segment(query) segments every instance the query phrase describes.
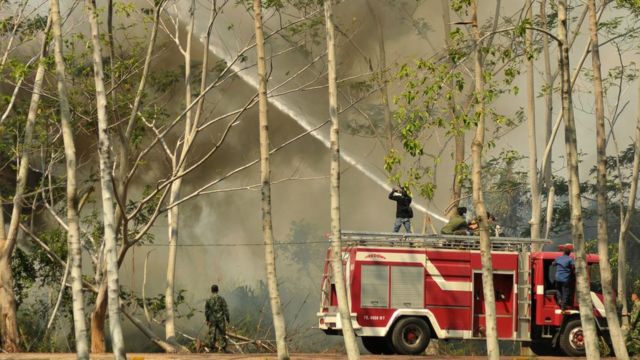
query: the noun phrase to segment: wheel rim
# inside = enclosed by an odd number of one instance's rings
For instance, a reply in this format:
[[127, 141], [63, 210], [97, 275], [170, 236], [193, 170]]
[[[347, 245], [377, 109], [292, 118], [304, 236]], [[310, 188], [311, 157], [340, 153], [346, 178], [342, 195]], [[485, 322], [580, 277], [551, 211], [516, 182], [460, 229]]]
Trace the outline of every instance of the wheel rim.
[[422, 331], [419, 327], [415, 326], [408, 326], [403, 330], [402, 337], [403, 341], [408, 345], [412, 345], [411, 346], [415, 345], [420, 342], [421, 339], [423, 335]]
[[584, 349], [584, 336], [583, 331], [581, 327], [577, 327], [573, 329], [572, 329], [569, 334], [569, 340], [570, 344], [573, 348], [577, 350], [581, 350]]

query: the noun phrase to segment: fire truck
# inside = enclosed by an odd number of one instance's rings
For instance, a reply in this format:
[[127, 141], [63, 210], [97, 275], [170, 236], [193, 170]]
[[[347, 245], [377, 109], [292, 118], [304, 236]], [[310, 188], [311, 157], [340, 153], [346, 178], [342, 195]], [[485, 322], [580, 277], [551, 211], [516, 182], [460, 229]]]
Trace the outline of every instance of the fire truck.
[[[393, 354], [416, 355], [425, 351], [431, 339], [485, 339], [485, 313], [479, 240], [477, 236], [414, 235], [410, 234], [342, 232], [342, 258], [352, 326], [367, 350], [374, 354]], [[554, 281], [555, 273], [553, 262], [562, 252], [531, 252], [532, 243], [550, 243], [546, 240], [501, 237], [491, 239], [498, 340], [521, 341], [538, 355], [565, 354], [571, 356], [585, 355], [584, 340], [576, 298], [568, 309], [562, 310], [557, 303]], [[337, 299], [329, 248], [322, 278], [320, 311], [317, 313], [319, 328], [329, 335], [342, 335], [342, 325], [337, 306]], [[598, 255], [590, 254], [586, 257], [591, 287], [591, 297], [598, 331], [607, 339], [608, 331], [599, 279]]]

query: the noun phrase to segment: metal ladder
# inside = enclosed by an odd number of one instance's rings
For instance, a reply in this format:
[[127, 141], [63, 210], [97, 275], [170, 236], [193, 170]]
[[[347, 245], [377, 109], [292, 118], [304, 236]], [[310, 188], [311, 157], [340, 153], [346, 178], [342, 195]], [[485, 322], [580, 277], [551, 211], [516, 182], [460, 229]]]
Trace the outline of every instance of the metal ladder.
[[519, 253], [518, 258], [518, 277], [517, 294], [518, 314], [516, 331], [517, 331], [517, 340], [527, 341], [531, 341], [531, 279], [530, 256], [530, 252], [527, 251]]

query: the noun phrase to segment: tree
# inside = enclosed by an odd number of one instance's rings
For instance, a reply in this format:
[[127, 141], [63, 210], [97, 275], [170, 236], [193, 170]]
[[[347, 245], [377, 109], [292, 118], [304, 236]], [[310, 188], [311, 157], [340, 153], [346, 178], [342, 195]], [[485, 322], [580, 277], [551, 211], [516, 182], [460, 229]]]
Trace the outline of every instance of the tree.
[[[538, 178], [537, 155], [535, 99], [534, 87], [533, 40], [533, 30], [529, 28], [526, 32], [526, 49], [525, 49], [527, 61], [527, 118], [529, 146], [529, 174], [531, 197], [531, 218], [530, 222], [531, 228], [531, 238], [536, 239], [540, 238], [541, 202]], [[525, 5], [527, 9], [526, 14], [528, 21], [532, 21], [532, 11], [533, 5], [531, 0], [527, 0]], [[537, 244], [533, 246], [533, 250], [540, 250], [542, 246]]]
[[584, 333], [586, 354], [589, 359], [599, 359], [598, 339], [594, 319], [589, 285], [587, 277], [587, 269], [584, 236], [584, 231], [582, 219], [582, 207], [580, 195], [580, 186], [578, 170], [578, 158], [576, 132], [572, 101], [572, 89], [570, 77], [569, 56], [569, 46], [567, 40], [567, 23], [566, 0], [558, 0], [558, 36], [560, 43], [560, 55], [562, 103], [562, 114], [565, 125], [565, 134], [566, 154], [569, 184], [569, 195], [571, 210], [571, 232], [575, 249], [576, 267], [576, 286], [579, 304], [581, 323]]
[[51, 18], [54, 41], [54, 51], [59, 101], [60, 105], [60, 115], [66, 162], [67, 188], [66, 198], [67, 208], [67, 233], [70, 267], [73, 304], [73, 313], [76, 347], [77, 359], [89, 359], [89, 353], [82, 287], [82, 258], [78, 210], [76, 159], [76, 153], [73, 130], [71, 124], [71, 117], [65, 73], [65, 65], [62, 51], [63, 47], [60, 12], [58, 0], [51, 0]]
[[472, 167], [473, 201], [476, 213], [480, 220], [480, 252], [482, 268], [482, 279], [485, 308], [486, 335], [487, 357], [492, 360], [498, 360], [500, 356], [499, 350], [497, 328], [495, 297], [493, 281], [491, 246], [487, 224], [488, 219], [483, 197], [481, 179], [482, 155], [484, 143], [485, 121], [485, 110], [484, 99], [482, 45], [482, 35], [478, 23], [478, 0], [471, 0], [471, 23], [475, 40], [474, 59], [475, 93], [475, 114], [477, 123], [475, 136], [472, 142]]
[[330, 170], [331, 225], [331, 262], [336, 289], [339, 312], [347, 355], [350, 360], [358, 360], [360, 356], [351, 320], [351, 316], [347, 296], [343, 270], [340, 215], [340, 157], [337, 89], [336, 60], [334, 26], [332, 7], [332, 0], [324, 0], [324, 10], [326, 30], [327, 62], [328, 72], [329, 114], [331, 119], [330, 142], [331, 163]]
[[598, 248], [601, 282], [604, 298], [604, 304], [607, 315], [607, 322], [616, 357], [620, 359], [629, 359], [625, 343], [625, 338], [622, 333], [618, 317], [612, 281], [612, 271], [609, 257], [607, 219], [607, 198], [606, 141], [603, 91], [598, 34], [598, 25], [595, 0], [588, 0], [587, 4], [589, 11], [589, 25], [590, 31], [595, 105], [597, 159], [597, 220]]
[[[448, 206], [449, 210], [446, 216], [450, 217], [456, 214], [460, 201], [462, 193], [462, 186], [463, 170], [465, 166], [465, 133], [464, 118], [460, 116], [455, 100], [455, 96], [450, 96], [447, 104], [450, 110], [451, 121], [455, 124], [452, 128], [455, 133], [455, 162], [452, 182], [450, 202]], [[449, 0], [441, 0], [441, 6], [443, 14], [443, 21], [445, 42], [452, 68], [456, 67], [455, 57], [451, 56], [452, 48], [450, 11]], [[451, 78], [451, 88], [455, 88], [455, 80]]]
[[102, 46], [100, 42], [100, 34], [98, 24], [98, 14], [94, 0], [86, 0], [87, 13], [91, 30], [91, 40], [93, 59], [93, 67], [97, 109], [99, 144], [98, 148], [99, 156], [101, 189], [104, 230], [104, 248], [106, 263], [108, 290], [108, 302], [110, 331], [112, 342], [112, 350], [117, 360], [126, 359], [123, 336], [120, 319], [120, 312], [118, 264], [114, 212], [114, 196], [109, 127], [106, 110], [107, 102], [107, 95], [105, 90], [102, 57]]
[[261, 185], [262, 228], [265, 247], [265, 257], [267, 281], [272, 314], [276, 337], [278, 360], [284, 360], [289, 359], [286, 341], [286, 334], [285, 323], [281, 305], [277, 281], [272, 221], [271, 202], [270, 157], [270, 145], [268, 123], [267, 76], [264, 41], [262, 10], [261, 0], [253, 0], [253, 6], [256, 41], [256, 48], [259, 83], [258, 93], [259, 113], [260, 153], [261, 159], [260, 163]]
[[21, 351], [17, 320], [13, 277], [11, 267], [12, 257], [16, 246], [24, 201], [24, 195], [28, 176], [34, 129], [39, 107], [45, 71], [45, 58], [47, 51], [48, 36], [51, 24], [49, 20], [43, 35], [43, 39], [38, 58], [38, 63], [28, 112], [19, 157], [12, 211], [8, 230], [5, 234], [4, 210], [0, 208], [0, 335], [2, 335], [2, 348], [8, 352], [17, 352]]
[[[622, 325], [623, 333], [628, 332], [629, 322], [629, 312], [627, 298], [627, 282], [626, 278], [627, 260], [627, 248], [626, 237], [629, 231], [631, 223], [631, 218], [634, 212], [635, 208], [638, 185], [638, 179], [640, 175], [640, 109], [637, 114], [635, 137], [633, 145], [634, 149], [634, 153], [631, 184], [628, 197], [626, 210], [624, 210], [623, 199], [621, 196], [620, 207], [620, 211], [621, 215], [618, 242], [618, 270], [617, 274], [618, 286], [618, 298], [622, 306]], [[638, 97], [638, 106], [640, 107], [640, 88], [639, 86]], [[620, 183], [620, 189], [623, 189]]]

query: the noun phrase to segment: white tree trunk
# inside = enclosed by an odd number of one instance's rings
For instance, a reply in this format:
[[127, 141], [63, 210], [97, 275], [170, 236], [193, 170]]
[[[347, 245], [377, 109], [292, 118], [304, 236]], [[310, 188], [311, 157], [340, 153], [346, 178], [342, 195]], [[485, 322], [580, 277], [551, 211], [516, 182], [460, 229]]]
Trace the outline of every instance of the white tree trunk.
[[88, 20], [91, 28], [91, 38], [98, 121], [99, 157], [102, 203], [104, 230], [105, 256], [107, 273], [109, 322], [113, 353], [117, 360], [126, 360], [119, 308], [119, 293], [118, 266], [116, 250], [116, 237], [114, 219], [114, 202], [111, 156], [111, 151], [108, 120], [106, 112], [107, 100], [104, 82], [102, 55], [98, 22], [98, 13], [93, 0], [86, 0]]
[[268, 287], [276, 340], [278, 360], [289, 360], [289, 355], [286, 340], [286, 328], [278, 289], [273, 238], [271, 205], [270, 160], [269, 152], [270, 148], [268, 121], [267, 80], [262, 11], [262, 5], [260, 0], [253, 0], [254, 22], [255, 26], [257, 61], [259, 84], [258, 94], [259, 98], [259, 128], [261, 163], [261, 183], [262, 227], [265, 246], [265, 257]]
[[[45, 70], [43, 59], [46, 55], [47, 39], [51, 24], [49, 19], [45, 30], [39, 56], [39, 60], [33, 85], [33, 89], [24, 132], [24, 138], [22, 143], [16, 181], [16, 185], [13, 200], [13, 207], [8, 230], [5, 236], [0, 237], [0, 334], [4, 351], [11, 352], [17, 352], [21, 350], [18, 330], [15, 295], [13, 291], [13, 275], [11, 271], [11, 265], [12, 257], [16, 244], [22, 212], [24, 191], [27, 183], [34, 128], [38, 110]], [[2, 224], [4, 234], [4, 220]]]
[[591, 40], [591, 47], [595, 104], [596, 130], [597, 160], [597, 199], [598, 249], [601, 279], [604, 298], [604, 304], [607, 316], [607, 321], [614, 351], [617, 358], [625, 360], [629, 358], [618, 318], [612, 281], [612, 271], [609, 256], [608, 246], [607, 211], [606, 141], [603, 90], [597, 25], [598, 25], [595, 0], [588, 0], [587, 5], [589, 9], [589, 24]]
[[562, 82], [562, 109], [565, 126], [565, 134], [566, 154], [569, 182], [569, 194], [571, 210], [571, 231], [575, 247], [576, 273], [576, 287], [587, 358], [596, 359], [600, 358], [597, 333], [594, 321], [593, 310], [587, 273], [586, 255], [579, 183], [577, 144], [576, 133], [572, 102], [572, 88], [570, 79], [569, 50], [567, 39], [567, 25], [566, 0], [558, 0], [558, 37], [561, 41], [560, 58], [560, 63]]
[[64, 61], [59, 0], [50, 0], [52, 27], [58, 91], [60, 106], [60, 115], [66, 162], [67, 188], [67, 233], [72, 293], [72, 303], [77, 359], [89, 359], [89, 353], [82, 287], [82, 254], [81, 249], [78, 210], [76, 163], [76, 153], [74, 141], [74, 136], [71, 124], [71, 114], [69, 105]]
[[[527, 55], [527, 115], [529, 150], [529, 175], [531, 198], [531, 215], [530, 226], [531, 238], [535, 239], [540, 238], [541, 202], [538, 179], [536, 130], [535, 107], [534, 73], [533, 54], [533, 30], [528, 29], [526, 35], [526, 49], [532, 53]], [[527, 12], [527, 18], [533, 21], [532, 10], [532, 0], [527, 0], [526, 4]], [[538, 251], [542, 249], [542, 244], [534, 244], [533, 251]]]
[[475, 90], [477, 101], [475, 112], [478, 118], [476, 133], [472, 143], [472, 178], [473, 198], [476, 214], [480, 220], [480, 248], [482, 268], [482, 275], [483, 293], [485, 305], [486, 335], [487, 358], [493, 360], [499, 360], [500, 354], [498, 341], [494, 287], [493, 280], [491, 246], [487, 224], [487, 216], [482, 191], [481, 175], [482, 159], [482, 152], [484, 144], [485, 120], [484, 90], [482, 57], [480, 40], [482, 36], [479, 29], [477, 13], [478, 7], [477, 0], [472, 0], [471, 5], [473, 34], [476, 42], [474, 76], [475, 74]]
[[343, 271], [341, 237], [340, 210], [340, 160], [337, 86], [334, 20], [332, 10], [332, 0], [324, 0], [324, 10], [326, 29], [327, 63], [328, 69], [329, 111], [331, 120], [330, 141], [331, 164], [330, 169], [331, 227], [331, 250], [332, 256], [331, 261], [336, 290], [340, 318], [342, 325], [343, 336], [347, 355], [350, 360], [356, 360], [360, 358], [360, 354], [352, 324]]
[[[455, 142], [454, 156], [455, 162], [452, 180], [451, 193], [450, 201], [448, 206], [449, 210], [446, 215], [449, 218], [457, 214], [457, 208], [459, 205], [462, 192], [462, 184], [460, 172], [465, 161], [465, 137], [464, 132], [458, 131], [454, 138]], [[441, 6], [443, 14], [443, 26], [445, 42], [447, 49], [451, 49], [451, 37], [450, 39], [451, 30], [450, 9], [449, 0], [441, 0]], [[457, 109], [455, 98], [451, 98], [447, 103], [450, 113], [451, 118], [456, 122], [456, 127], [461, 127], [459, 123], [459, 113]], [[452, 69], [457, 65], [451, 62]], [[452, 79], [451, 85], [453, 88], [454, 84]]]
[[[634, 146], [634, 157], [631, 184], [627, 202], [627, 208], [624, 212], [624, 218], [621, 222], [618, 243], [618, 298], [622, 306], [622, 329], [625, 336], [629, 329], [629, 314], [627, 298], [627, 285], [626, 270], [627, 266], [626, 241], [626, 236], [629, 230], [631, 223], [631, 218], [634, 214], [638, 187], [638, 181], [640, 173], [640, 85], [638, 91], [638, 107], [636, 128]], [[621, 201], [621, 207], [623, 206]]]

